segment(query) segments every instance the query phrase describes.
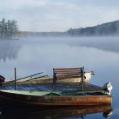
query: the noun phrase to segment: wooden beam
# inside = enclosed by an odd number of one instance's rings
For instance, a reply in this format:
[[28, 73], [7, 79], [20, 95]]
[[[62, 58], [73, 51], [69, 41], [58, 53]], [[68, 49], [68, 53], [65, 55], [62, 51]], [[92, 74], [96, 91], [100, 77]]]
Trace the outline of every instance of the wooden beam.
[[15, 91], [17, 86], [15, 85], [17, 85], [16, 82], [17, 84], [16, 77], [16, 68], [14, 68], [14, 74], [15, 86]]

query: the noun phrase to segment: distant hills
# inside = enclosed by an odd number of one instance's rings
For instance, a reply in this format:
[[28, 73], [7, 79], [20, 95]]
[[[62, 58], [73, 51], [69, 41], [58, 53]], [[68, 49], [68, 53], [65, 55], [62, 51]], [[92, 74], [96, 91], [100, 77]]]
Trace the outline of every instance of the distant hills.
[[116, 21], [105, 23], [98, 25], [90, 27], [80, 28], [74, 29], [72, 28], [64, 32], [28, 32], [26, 31], [18, 32], [18, 36], [104, 36], [115, 35], [119, 35], [119, 20]]
[[68, 30], [67, 33], [72, 36], [93, 36], [108, 35], [119, 35], [119, 19], [118, 21], [110, 22], [99, 25], [98, 25], [91, 27], [82, 28], [72, 29]]

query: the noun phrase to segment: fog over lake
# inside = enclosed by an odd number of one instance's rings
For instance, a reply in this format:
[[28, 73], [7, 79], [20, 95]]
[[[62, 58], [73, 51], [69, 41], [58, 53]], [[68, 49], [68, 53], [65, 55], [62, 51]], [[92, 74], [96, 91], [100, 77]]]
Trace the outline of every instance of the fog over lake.
[[17, 77], [27, 76], [28, 75], [40, 72], [44, 72], [44, 73], [49, 75], [52, 76], [52, 69], [55, 67], [77, 67], [84, 66], [86, 71], [94, 70], [95, 74], [96, 74], [93, 78], [91, 82], [95, 84], [97, 84], [101, 86], [105, 83], [109, 81], [112, 82], [113, 87], [113, 103], [115, 111], [114, 112], [114, 117], [116, 116], [117, 117], [119, 113], [118, 101], [117, 101], [119, 96], [118, 89], [119, 81], [118, 76], [119, 78], [119, 37], [28, 37], [26, 38], [22, 38], [18, 40], [1, 40], [0, 43], [0, 74], [6, 77], [8, 81], [9, 80], [12, 80], [14, 76], [14, 67], [18, 68], [17, 69]]
[[4, 75], [8, 78], [12, 78], [12, 71], [14, 67], [16, 67], [18, 71], [18, 76], [27, 75], [38, 72], [43, 71], [48, 74], [52, 75], [52, 68], [55, 67], [76, 67], [85, 66], [86, 69], [91, 70], [102, 68], [100, 71], [105, 70], [103, 66], [111, 67], [116, 66], [117, 68], [119, 57], [119, 46], [118, 48], [119, 42], [119, 37], [31, 37], [27, 38], [23, 38], [19, 40], [15, 40], [11, 41], [11, 40], [0, 41], [0, 63], [2, 70], [0, 73]]

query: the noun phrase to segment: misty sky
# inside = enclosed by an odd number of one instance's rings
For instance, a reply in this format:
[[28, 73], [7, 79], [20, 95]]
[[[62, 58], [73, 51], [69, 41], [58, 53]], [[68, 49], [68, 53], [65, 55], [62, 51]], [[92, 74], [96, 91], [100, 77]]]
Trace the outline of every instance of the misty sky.
[[21, 30], [34, 31], [63, 31], [67, 30], [72, 27], [73, 28], [83, 27], [87, 26], [91, 26], [99, 24], [110, 21], [119, 20], [119, 0], [0, 0], [0, 19], [4, 18], [3, 17], [7, 19], [15, 19], [18, 23], [19, 29]]

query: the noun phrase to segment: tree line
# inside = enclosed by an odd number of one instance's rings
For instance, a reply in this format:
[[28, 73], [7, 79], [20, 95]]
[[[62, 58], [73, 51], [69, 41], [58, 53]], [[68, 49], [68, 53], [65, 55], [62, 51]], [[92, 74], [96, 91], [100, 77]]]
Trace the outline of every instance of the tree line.
[[17, 26], [17, 22], [14, 20], [6, 20], [3, 18], [0, 22], [0, 39], [10, 39], [14, 38], [14, 37], [16, 34], [18, 30]]

